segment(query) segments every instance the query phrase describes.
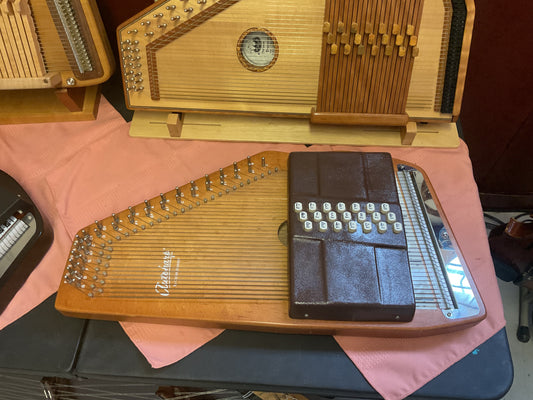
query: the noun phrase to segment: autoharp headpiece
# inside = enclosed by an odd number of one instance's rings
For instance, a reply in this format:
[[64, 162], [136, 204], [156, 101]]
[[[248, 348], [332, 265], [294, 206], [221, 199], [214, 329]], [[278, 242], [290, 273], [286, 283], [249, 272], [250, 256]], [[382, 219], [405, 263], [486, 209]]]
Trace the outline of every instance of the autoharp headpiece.
[[250, 114], [310, 118], [312, 122], [357, 125], [382, 125], [401, 126], [410, 121], [432, 121], [451, 122], [459, 112], [473, 19], [473, 0], [307, 0], [206, 0], [196, 1], [166, 0], [146, 9], [118, 28], [118, 39], [123, 61], [122, 65], [126, 100], [129, 108], [196, 112]]
[[94, 0], [0, 0], [0, 31], [2, 39], [0, 43], [0, 90], [17, 89], [48, 89], [94, 86], [101, 83], [109, 78], [113, 70], [113, 58], [97, 8]]

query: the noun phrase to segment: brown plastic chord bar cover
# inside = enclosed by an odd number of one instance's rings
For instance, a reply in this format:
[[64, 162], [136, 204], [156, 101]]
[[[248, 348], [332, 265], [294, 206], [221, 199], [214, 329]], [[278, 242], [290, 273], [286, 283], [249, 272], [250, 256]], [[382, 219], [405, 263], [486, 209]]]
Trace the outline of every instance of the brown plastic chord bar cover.
[[289, 161], [289, 252], [291, 293], [289, 314], [291, 318], [360, 321], [411, 321], [415, 311], [415, 303], [407, 251], [407, 245], [391, 156], [387, 153], [323, 152], [311, 153], [290, 153]]

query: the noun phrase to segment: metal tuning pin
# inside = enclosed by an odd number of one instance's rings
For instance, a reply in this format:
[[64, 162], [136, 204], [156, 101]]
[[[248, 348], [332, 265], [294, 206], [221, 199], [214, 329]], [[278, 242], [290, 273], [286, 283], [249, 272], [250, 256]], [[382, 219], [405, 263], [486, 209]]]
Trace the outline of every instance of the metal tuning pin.
[[211, 182], [209, 177], [206, 173], [205, 178], [205, 183], [206, 189], [207, 191], [211, 191]]
[[166, 6], [166, 9], [169, 10], [174, 10], [176, 9], [176, 5], [169, 5], [171, 6]]
[[129, 211], [128, 218], [131, 224], [134, 224], [135, 222], [135, 212], [133, 208], [133, 207], [130, 206], [128, 209]]
[[157, 13], [152, 16], [155, 18], [159, 18], [163, 17], [163, 13]]
[[198, 193], [197, 195], [197, 190], [195, 189], [197, 189], [194, 181], [190, 181], [191, 189], [190, 188], [192, 197], [197, 197]]
[[119, 223], [120, 221], [119, 217], [114, 213], [113, 212], [112, 216], [115, 223]]
[[101, 222], [97, 220], [95, 222], [96, 226], [100, 232], [103, 228], [103, 226]]
[[248, 171], [249, 173], [253, 173], [254, 172], [253, 169], [253, 165], [254, 165], [252, 161], [251, 162], [251, 157], [249, 156], [247, 157]]
[[178, 187], [175, 188], [176, 192], [175, 197], [178, 204], [181, 204], [182, 202], [182, 198], [181, 200], [182, 194], [181, 189]]
[[225, 176], [224, 172], [222, 168], [219, 169], [220, 184], [224, 186], [225, 184]]
[[234, 172], [234, 176], [237, 180], [238, 179], [240, 178], [239, 173], [239, 169], [237, 163], [238, 162], [234, 162], [233, 164]]
[[266, 166], [266, 161], [265, 157], [262, 157], [261, 160], [261, 164], [262, 168], [265, 168]]
[[191, 7], [187, 7], [189, 8], [185, 8], [184, 11], [184, 12], [189, 13], [193, 12], [193, 8]]
[[145, 202], [145, 207], [144, 209], [146, 216], [150, 216], [150, 211], [151, 207], [147, 199], [146, 201], [145, 199], [144, 204]]
[[160, 193], [161, 200], [160, 201], [160, 205], [162, 209], [162, 210], [166, 210], [166, 199], [163, 193]]

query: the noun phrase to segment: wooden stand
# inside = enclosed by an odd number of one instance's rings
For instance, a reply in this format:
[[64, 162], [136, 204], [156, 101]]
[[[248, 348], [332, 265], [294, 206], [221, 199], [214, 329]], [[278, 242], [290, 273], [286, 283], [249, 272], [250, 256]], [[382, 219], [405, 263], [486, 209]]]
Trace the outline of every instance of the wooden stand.
[[2, 92], [0, 100], [0, 124], [14, 124], [93, 120], [96, 118], [100, 97], [100, 93], [99, 86], [91, 86], [84, 88], [52, 89], [7, 90]]
[[222, 141], [290, 143], [303, 144], [353, 145], [364, 146], [378, 145], [383, 146], [401, 146], [455, 148], [460, 142], [456, 125], [452, 123], [417, 124], [411, 121], [404, 128], [396, 127], [313, 125], [307, 119], [258, 117], [211, 114], [194, 114], [168, 113], [157, 111], [135, 111], [130, 128], [130, 136], [135, 137], [162, 138], [171, 138], [179, 140], [199, 140]]

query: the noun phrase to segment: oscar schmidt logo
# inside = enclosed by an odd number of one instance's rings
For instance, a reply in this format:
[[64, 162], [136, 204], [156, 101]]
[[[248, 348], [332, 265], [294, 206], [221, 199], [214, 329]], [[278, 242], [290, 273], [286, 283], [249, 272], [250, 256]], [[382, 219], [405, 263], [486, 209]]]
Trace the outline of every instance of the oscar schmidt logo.
[[173, 252], [163, 249], [163, 264], [157, 266], [160, 271], [160, 280], [156, 283], [155, 288], [156, 293], [164, 297], [169, 296], [171, 287], [175, 287], [177, 284], [178, 271], [179, 267], [180, 259], [177, 259], [175, 268], [175, 272], [173, 274], [172, 268], [172, 264], [175, 257]]

